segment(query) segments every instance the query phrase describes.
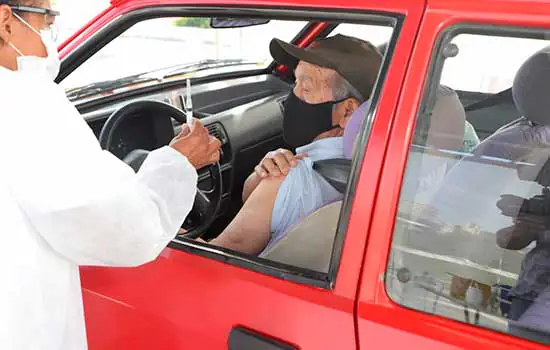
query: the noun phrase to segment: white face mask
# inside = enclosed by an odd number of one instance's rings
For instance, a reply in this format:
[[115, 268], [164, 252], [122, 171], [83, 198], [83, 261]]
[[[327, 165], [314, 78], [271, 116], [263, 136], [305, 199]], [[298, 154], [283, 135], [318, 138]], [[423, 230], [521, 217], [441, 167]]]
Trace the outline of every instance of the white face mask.
[[47, 57], [26, 56], [10, 42], [9, 45], [20, 55], [17, 59], [18, 71], [24, 71], [33, 74], [46, 74], [52, 81], [56, 78], [60, 70], [60, 61], [57, 46], [53, 39], [51, 29], [43, 29], [39, 32], [31, 26], [24, 20], [14, 12], [14, 16], [17, 18], [34, 32], [41, 37], [42, 42], [46, 49], [47, 53]]

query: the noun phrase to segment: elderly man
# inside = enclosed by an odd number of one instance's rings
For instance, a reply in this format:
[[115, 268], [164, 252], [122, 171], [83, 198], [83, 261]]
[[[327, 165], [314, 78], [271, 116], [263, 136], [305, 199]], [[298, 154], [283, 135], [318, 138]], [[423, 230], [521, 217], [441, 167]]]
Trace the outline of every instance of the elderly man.
[[343, 131], [351, 115], [369, 98], [377, 77], [382, 58], [378, 50], [370, 43], [349, 36], [337, 35], [333, 37], [318, 40], [305, 50], [274, 38], [269, 48], [275, 60], [295, 70], [296, 84], [285, 103], [283, 130], [285, 141], [299, 153], [296, 159], [291, 151], [281, 150], [268, 154], [245, 183], [243, 194], [244, 206], [220, 236], [209, 243], [253, 255], [260, 254], [266, 247], [280, 240], [293, 225], [313, 211], [333, 201], [341, 199], [342, 195], [335, 190], [321, 177], [312, 170], [313, 162], [321, 159], [344, 158]]

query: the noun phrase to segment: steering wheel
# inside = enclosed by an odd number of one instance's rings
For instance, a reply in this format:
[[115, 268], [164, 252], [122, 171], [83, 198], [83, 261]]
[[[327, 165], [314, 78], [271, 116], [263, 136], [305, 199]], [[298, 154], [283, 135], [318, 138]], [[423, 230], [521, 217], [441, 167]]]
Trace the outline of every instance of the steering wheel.
[[[182, 124], [186, 123], [186, 116], [182, 111], [166, 103], [156, 101], [144, 100], [130, 103], [118, 109], [107, 119], [100, 133], [99, 141], [102, 148], [112, 152], [113, 144], [113, 136], [122, 123], [130, 117], [145, 113], [158, 117], [171, 117]], [[180, 237], [192, 239], [200, 237], [211, 225], [219, 212], [222, 196], [222, 181], [220, 165], [217, 163], [208, 167], [209, 173], [213, 187], [207, 191], [203, 191], [197, 188], [197, 192], [192, 210], [188, 217], [196, 217], [197, 222], [193, 224], [186, 234], [180, 235]], [[123, 161], [130, 166], [137, 172], [150, 152], [143, 149], [135, 149], [129, 153], [124, 157]], [[171, 140], [163, 140], [162, 143], [169, 144]]]

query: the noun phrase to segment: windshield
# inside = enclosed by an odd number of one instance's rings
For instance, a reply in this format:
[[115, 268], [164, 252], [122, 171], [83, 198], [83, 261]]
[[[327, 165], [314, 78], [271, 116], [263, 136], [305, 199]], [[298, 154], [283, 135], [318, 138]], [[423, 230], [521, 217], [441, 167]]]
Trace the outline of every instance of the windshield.
[[129, 29], [99, 51], [64, 80], [61, 84], [71, 99], [83, 97], [83, 87], [93, 87], [96, 94], [106, 88], [114, 88], [113, 84], [118, 85], [155, 80], [161, 80], [169, 76], [210, 69], [221, 69], [226, 72], [265, 68], [273, 61], [269, 51], [269, 43], [274, 36], [286, 41], [292, 40], [308, 22], [273, 20], [266, 24], [248, 27], [215, 29], [209, 27], [210, 18], [159, 18], [140, 22]]

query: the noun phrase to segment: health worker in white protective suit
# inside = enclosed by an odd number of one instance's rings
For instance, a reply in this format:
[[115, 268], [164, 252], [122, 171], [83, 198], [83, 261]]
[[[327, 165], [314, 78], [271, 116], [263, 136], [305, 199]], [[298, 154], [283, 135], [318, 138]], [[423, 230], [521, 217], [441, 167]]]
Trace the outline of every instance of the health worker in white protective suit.
[[205, 128], [197, 120], [191, 130], [187, 127], [167, 146], [150, 153], [138, 173], [106, 151], [102, 151], [92, 131], [53, 80], [59, 69], [59, 60], [51, 29], [56, 13], [51, 10], [50, 0], [0, 0], [0, 169], [0, 350], [28, 349], [53, 350], [86, 348], [86, 337], [78, 265], [135, 266], [154, 260], [174, 236], [192, 207], [197, 187], [197, 169], [218, 161], [220, 142], [209, 136]]

